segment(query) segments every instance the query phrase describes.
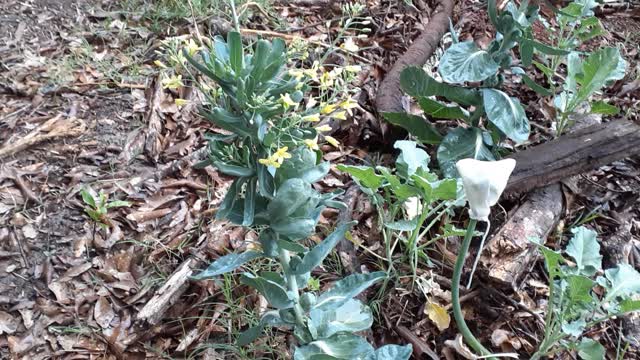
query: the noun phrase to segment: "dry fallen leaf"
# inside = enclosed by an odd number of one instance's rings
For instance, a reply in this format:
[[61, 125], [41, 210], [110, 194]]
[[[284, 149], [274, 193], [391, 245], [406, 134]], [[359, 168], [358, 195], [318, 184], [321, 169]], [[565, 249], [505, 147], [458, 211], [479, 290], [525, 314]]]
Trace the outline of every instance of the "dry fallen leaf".
[[432, 302], [428, 302], [425, 308], [424, 312], [433, 322], [438, 328], [441, 332], [447, 329], [450, 325], [451, 319], [446, 309], [440, 305]]
[[109, 327], [111, 322], [116, 315], [111, 305], [106, 297], [99, 297], [95, 304], [94, 311], [94, 317], [96, 321], [101, 327], [105, 329]]
[[12, 316], [8, 313], [1, 311], [0, 312], [0, 335], [5, 334], [14, 334], [17, 329], [18, 323], [17, 319]]

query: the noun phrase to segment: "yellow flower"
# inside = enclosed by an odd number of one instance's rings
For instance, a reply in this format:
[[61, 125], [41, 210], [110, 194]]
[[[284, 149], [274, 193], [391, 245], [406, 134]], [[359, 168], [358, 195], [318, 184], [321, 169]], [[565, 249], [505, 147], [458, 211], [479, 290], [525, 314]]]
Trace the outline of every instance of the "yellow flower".
[[304, 142], [311, 150], [319, 150], [319, 147], [317, 141], [317, 137], [314, 139], [305, 139]]
[[288, 159], [292, 157], [292, 155], [291, 154], [286, 151], [288, 151], [288, 147], [286, 146], [281, 148], [280, 148], [271, 156], [275, 157], [280, 164], [282, 163], [284, 159]]
[[174, 75], [170, 77], [165, 77], [162, 81], [163, 88], [166, 89], [177, 89], [185, 85], [182, 82], [182, 75]]
[[352, 37], [348, 37], [340, 47], [350, 52], [356, 52], [360, 49], [359, 48], [355, 43]]
[[325, 132], [330, 131], [332, 130], [331, 126], [327, 125], [323, 125], [315, 128], [317, 132]]
[[324, 136], [324, 139], [333, 146], [336, 147], [338, 147], [340, 144], [336, 139], [330, 136]]
[[297, 80], [299, 81], [303, 78], [305, 74], [302, 70], [296, 69], [290, 69], [288, 72], [289, 75], [293, 77]]
[[191, 102], [188, 100], [183, 99], [179, 98], [176, 98], [174, 102], [176, 106], [180, 106], [179, 107], [189, 104]]
[[314, 61], [314, 62], [311, 68], [302, 70], [304, 74], [316, 82], [319, 81], [317, 74], [317, 73], [320, 68], [319, 63], [318, 61]]
[[336, 67], [329, 72], [329, 76], [333, 79], [334, 79], [340, 75], [342, 73], [343, 69], [344, 68], [338, 67]]
[[320, 80], [320, 87], [323, 89], [327, 89], [332, 86], [334, 82], [332, 77], [330, 73], [328, 72], [324, 72], [321, 76], [319, 80]]
[[287, 109], [290, 107], [295, 107], [299, 104], [296, 102], [292, 100], [294, 99], [291, 99], [290, 94], [286, 93], [288, 94], [282, 95], [281, 93], [280, 98], [280, 100], [283, 105], [284, 108]]
[[175, 65], [185, 65], [187, 60], [186, 59], [181, 51], [179, 51], [174, 55], [170, 56], [169, 60]]
[[308, 122], [316, 122], [320, 121], [320, 116], [318, 113], [314, 113], [314, 114], [307, 115], [302, 117], [302, 120]]
[[359, 65], [349, 65], [344, 67], [345, 71], [354, 73], [362, 71], [362, 67]]
[[270, 156], [269, 158], [265, 158], [261, 159], [258, 160], [260, 164], [262, 164], [266, 166], [271, 166], [275, 168], [279, 168], [281, 164], [271, 158]]
[[346, 120], [346, 111], [340, 111], [333, 114], [332, 117], [339, 120]]
[[168, 68], [167, 67], [164, 63], [159, 60], [155, 60], [154, 63], [157, 67], [164, 69]]
[[335, 104], [321, 104], [320, 106], [321, 108], [320, 113], [324, 115], [332, 113], [336, 108], [338, 106]]
[[339, 107], [344, 110], [345, 110], [350, 114], [348, 115], [353, 115], [351, 110], [358, 107], [358, 102], [355, 100], [349, 95], [349, 97], [343, 101], [339, 103]]
[[201, 50], [201, 47], [197, 45], [193, 39], [189, 39], [188, 43], [187, 41], [186, 44], [185, 49], [186, 49], [189, 56], [193, 57], [197, 52]]

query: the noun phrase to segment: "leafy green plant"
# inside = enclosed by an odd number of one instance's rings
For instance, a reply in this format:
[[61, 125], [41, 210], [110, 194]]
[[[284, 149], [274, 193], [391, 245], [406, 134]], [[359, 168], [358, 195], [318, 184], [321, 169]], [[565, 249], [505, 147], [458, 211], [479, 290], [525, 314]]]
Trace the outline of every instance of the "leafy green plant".
[[[208, 93], [208, 102], [202, 109], [202, 115], [229, 135], [209, 137], [209, 159], [200, 165], [213, 165], [222, 173], [235, 178], [218, 209], [217, 217], [254, 229], [259, 232], [260, 249], [223, 256], [194, 278], [210, 279], [237, 269], [249, 261], [259, 258], [272, 258], [281, 265], [281, 271], [245, 272], [241, 276], [240, 282], [254, 288], [268, 301], [272, 309], [262, 314], [259, 324], [241, 333], [236, 341], [243, 346], [257, 338], [265, 327], [279, 327], [291, 329], [298, 343], [294, 351], [294, 359], [408, 359], [411, 354], [411, 346], [387, 345], [376, 350], [363, 338], [353, 333], [368, 329], [373, 321], [370, 308], [354, 297], [386, 276], [384, 272], [351, 275], [337, 282], [326, 292], [307, 290], [312, 270], [320, 265], [354, 223], [338, 224], [334, 231], [319, 243], [309, 248], [302, 241], [314, 233], [321, 212], [327, 207], [345, 208], [343, 204], [335, 200], [342, 192], [321, 193], [312, 186], [329, 172], [330, 164], [322, 161], [317, 142], [318, 132], [308, 120], [330, 115], [336, 108], [318, 110], [311, 106], [301, 111], [299, 105], [309, 87], [296, 72], [285, 71], [286, 51], [284, 41], [257, 40], [252, 54], [247, 53], [239, 32], [230, 32], [226, 42], [220, 38], [213, 39], [213, 47], [183, 52], [184, 57], [201, 73], [216, 83], [220, 89], [216, 97]], [[201, 61], [195, 59], [197, 53]]]
[[386, 256], [390, 269], [394, 269], [393, 260], [393, 253], [399, 241], [405, 245], [413, 273], [415, 276], [419, 257], [427, 258], [422, 249], [430, 243], [420, 245], [419, 241], [428, 233], [445, 212], [453, 207], [458, 194], [457, 180], [451, 179], [440, 180], [435, 174], [431, 173], [428, 166], [430, 159], [429, 155], [412, 141], [397, 141], [394, 146], [401, 151], [396, 161], [396, 170], [380, 166], [375, 167], [363, 166], [338, 165], [338, 169], [351, 175], [361, 188], [371, 199], [377, 210], [386, 249]]
[[[438, 81], [418, 67], [408, 67], [401, 73], [400, 86], [409, 95], [415, 98], [426, 116], [437, 119], [457, 119], [465, 121], [465, 126], [449, 130], [444, 136], [422, 116], [403, 113], [384, 113], [386, 120], [407, 130], [421, 143], [438, 145], [437, 159], [444, 176], [456, 177], [455, 161], [465, 158], [473, 158], [481, 160], [494, 160], [499, 156], [500, 144], [506, 137], [517, 144], [525, 142], [529, 137], [530, 125], [524, 109], [519, 100], [500, 90], [506, 75], [520, 76], [525, 84], [545, 96], [555, 96], [555, 103], [558, 110], [558, 127], [565, 127], [570, 115], [594, 93], [610, 82], [623, 76], [625, 64], [616, 48], [603, 49], [587, 56], [574, 51], [576, 39], [586, 39], [599, 33], [591, 18], [575, 17], [570, 20], [568, 15], [562, 15], [564, 26], [570, 28], [569, 35], [560, 35], [557, 47], [534, 40], [532, 25], [538, 18], [538, 7], [523, 1], [519, 7], [508, 1], [505, 10], [498, 13], [495, 0], [488, 0], [489, 17], [497, 32], [494, 39], [486, 49], [481, 49], [473, 41], [459, 42], [453, 33], [453, 43], [445, 52], [440, 61], [438, 71], [443, 83]], [[519, 65], [513, 54], [516, 47], [519, 51], [522, 66], [531, 67], [536, 52], [553, 64], [545, 66], [544, 61], [534, 63], [554, 83], [559, 64], [567, 63], [567, 73], [563, 91], [556, 96], [559, 86], [548, 89], [536, 83]], [[566, 10], [573, 14], [592, 5], [570, 5]], [[593, 107], [596, 112], [611, 111], [611, 107], [601, 103], [595, 103]], [[446, 99], [448, 103], [442, 102], [439, 98]]]
[[108, 195], [101, 191], [97, 194], [89, 188], [83, 188], [80, 192], [84, 203], [87, 205], [84, 209], [86, 214], [96, 223], [104, 227], [105, 227], [111, 224], [111, 220], [108, 214], [108, 209], [131, 206], [130, 202], [118, 200], [109, 201]]
[[565, 256], [542, 245], [538, 245], [544, 257], [550, 280], [549, 287], [549, 299], [545, 322], [545, 331], [544, 338], [532, 359], [537, 359], [564, 349], [576, 350], [581, 359], [604, 359], [605, 348], [595, 340], [583, 336], [584, 332], [595, 325], [630, 312], [640, 310], [640, 301], [634, 298], [640, 291], [640, 274], [629, 264], [621, 264], [614, 268], [602, 270], [602, 259], [596, 233], [584, 227], [572, 229], [573, 235], [564, 252], [572, 260], [568, 260]]

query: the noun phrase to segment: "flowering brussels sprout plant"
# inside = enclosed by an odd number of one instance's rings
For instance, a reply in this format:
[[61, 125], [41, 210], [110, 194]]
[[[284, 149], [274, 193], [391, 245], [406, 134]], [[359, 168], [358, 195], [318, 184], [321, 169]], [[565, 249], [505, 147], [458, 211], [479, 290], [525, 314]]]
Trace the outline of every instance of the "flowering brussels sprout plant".
[[293, 359], [409, 359], [412, 346], [386, 345], [376, 350], [362, 337], [354, 334], [369, 328], [374, 320], [370, 308], [354, 297], [387, 275], [383, 272], [352, 275], [336, 282], [330, 290], [321, 293], [307, 289], [312, 269], [320, 265], [354, 223], [338, 224], [335, 230], [321, 242], [308, 249], [301, 241], [314, 233], [321, 212], [327, 207], [343, 208], [344, 204], [335, 200], [342, 192], [321, 193], [311, 185], [328, 174], [330, 163], [322, 162], [317, 143], [318, 130], [308, 125], [319, 117], [332, 114], [340, 106], [299, 109], [308, 86], [297, 72], [285, 70], [286, 54], [284, 41], [257, 40], [252, 54], [248, 54], [238, 32], [230, 32], [226, 42], [219, 38], [214, 39], [212, 48], [197, 51], [198, 56], [185, 51], [184, 56], [198, 71], [214, 81], [222, 90], [217, 98], [209, 94], [208, 103], [202, 109], [202, 115], [215, 125], [227, 131], [228, 135], [209, 136], [209, 159], [201, 165], [213, 165], [221, 172], [235, 178], [217, 212], [218, 217], [259, 231], [260, 249], [223, 256], [194, 278], [209, 279], [234, 270], [255, 258], [273, 258], [281, 265], [281, 272], [243, 273], [240, 282], [256, 289], [269, 303], [272, 309], [262, 314], [259, 324], [241, 333], [237, 340], [240, 345], [248, 344], [258, 337], [265, 327], [272, 326], [291, 329], [297, 341]]

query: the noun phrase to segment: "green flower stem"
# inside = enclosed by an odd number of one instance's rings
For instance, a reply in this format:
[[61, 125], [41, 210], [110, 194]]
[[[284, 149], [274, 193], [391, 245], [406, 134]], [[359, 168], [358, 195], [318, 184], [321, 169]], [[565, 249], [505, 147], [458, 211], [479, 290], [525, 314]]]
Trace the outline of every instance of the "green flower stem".
[[[467, 253], [477, 224], [477, 220], [471, 219], [467, 228], [467, 231], [463, 242], [458, 254], [453, 273], [452, 284], [452, 300], [453, 312], [456, 323], [459, 330], [462, 334], [465, 340], [472, 348], [483, 356], [486, 356], [492, 353], [488, 350], [477, 340], [468, 327], [464, 319], [460, 301], [460, 293], [459, 289], [460, 285], [462, 271]], [[487, 359], [496, 360], [492, 356]]]
[[295, 275], [291, 273], [290, 266], [290, 261], [291, 259], [289, 251], [280, 248], [279, 253], [279, 258], [283, 268], [286, 277], [287, 287], [293, 298], [294, 308], [293, 308], [297, 324], [305, 329], [306, 325], [304, 318], [304, 311], [301, 306], [299, 302], [299, 289]]

